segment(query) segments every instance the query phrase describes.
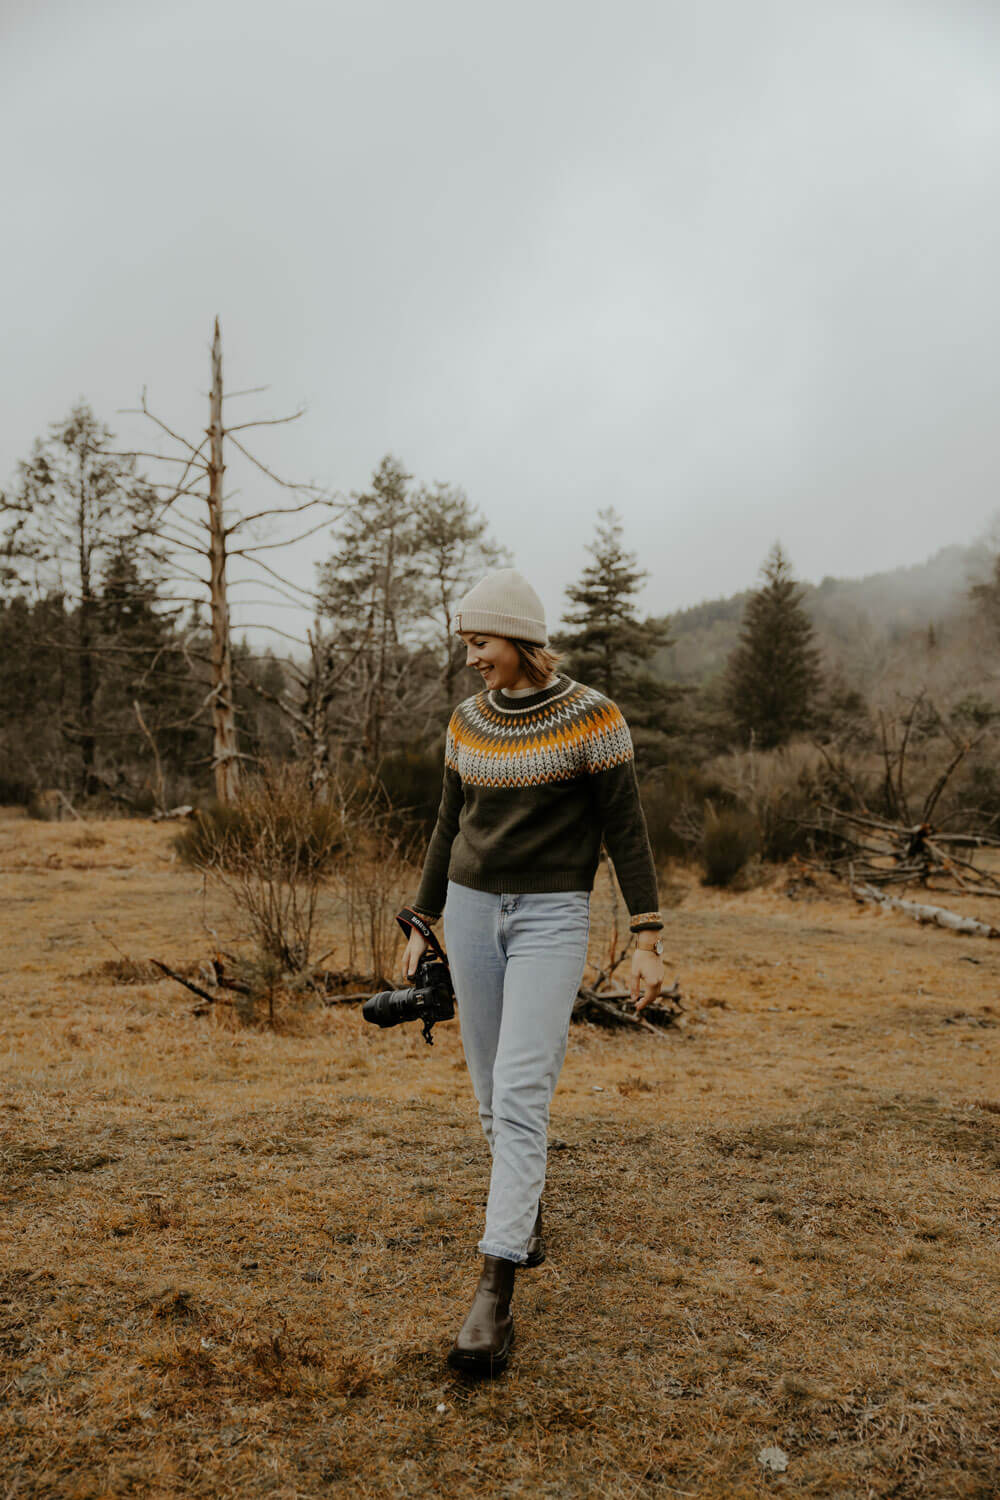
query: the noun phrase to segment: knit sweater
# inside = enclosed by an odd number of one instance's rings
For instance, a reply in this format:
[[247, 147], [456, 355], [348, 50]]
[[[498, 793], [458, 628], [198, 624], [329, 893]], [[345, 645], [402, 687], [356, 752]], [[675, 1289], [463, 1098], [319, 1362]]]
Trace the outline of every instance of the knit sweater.
[[591, 890], [603, 841], [612, 859], [634, 929], [660, 927], [655, 871], [637, 785], [631, 736], [618, 707], [601, 693], [560, 674], [551, 686], [524, 697], [508, 698], [496, 691], [482, 691], [458, 705], [447, 730], [443, 791], [414, 907], [434, 919], [444, 908], [448, 880], [493, 894]]

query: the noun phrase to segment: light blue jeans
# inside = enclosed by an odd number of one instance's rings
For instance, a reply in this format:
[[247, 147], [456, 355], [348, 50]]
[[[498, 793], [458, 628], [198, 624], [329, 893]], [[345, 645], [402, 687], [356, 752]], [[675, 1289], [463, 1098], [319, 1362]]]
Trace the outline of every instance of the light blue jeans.
[[523, 1264], [545, 1177], [550, 1103], [565, 1055], [572, 1008], [584, 970], [588, 946], [590, 894], [584, 892], [491, 895], [449, 881], [444, 917], [445, 940], [455, 989], [464, 1052], [493, 1161], [484, 1235], [478, 1251]]

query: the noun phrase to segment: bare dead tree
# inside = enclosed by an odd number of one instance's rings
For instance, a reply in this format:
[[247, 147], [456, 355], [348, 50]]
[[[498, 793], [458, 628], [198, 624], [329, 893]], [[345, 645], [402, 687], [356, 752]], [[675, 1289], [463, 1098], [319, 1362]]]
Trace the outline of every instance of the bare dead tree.
[[234, 798], [237, 785], [238, 756], [232, 677], [232, 658], [227, 580], [227, 535], [223, 512], [223, 479], [225, 468], [223, 445], [223, 393], [220, 325], [216, 318], [212, 350], [212, 380], [210, 400], [208, 487], [208, 555], [212, 629], [211, 636], [213, 747], [213, 764], [219, 801], [229, 804]]
[[[212, 343], [208, 426], [200, 442], [192, 442], [149, 409], [144, 388], [139, 413], [151, 421], [179, 452], [135, 450], [128, 456], [179, 465], [174, 478], [153, 485], [159, 494], [157, 508], [145, 531], [147, 549], [168, 564], [174, 580], [195, 586], [194, 598], [210, 605], [209, 702], [213, 728], [212, 766], [219, 802], [232, 802], [238, 785], [240, 762], [233, 685], [229, 565], [237, 557], [252, 567], [256, 581], [270, 595], [305, 609], [311, 606], [314, 593], [284, 576], [259, 554], [298, 543], [328, 524], [329, 514], [292, 537], [253, 541], [253, 530], [310, 511], [339, 509], [343, 501], [316, 485], [286, 481], [256, 457], [237, 435], [253, 428], [283, 425], [300, 419], [302, 408], [286, 416], [226, 425], [223, 400], [257, 391], [224, 392], [223, 382], [221, 331], [216, 317]], [[232, 512], [224, 486], [228, 446], [237, 451], [259, 474], [289, 494], [285, 502], [246, 513]]]
[[308, 765], [310, 784], [316, 793], [325, 788], [329, 779], [330, 745], [328, 718], [331, 705], [354, 666], [358, 651], [348, 655], [338, 649], [337, 644], [324, 629], [321, 620], [317, 620], [307, 634], [308, 656], [303, 664], [291, 657], [282, 661], [282, 669], [289, 686], [277, 694], [237, 666], [236, 671], [242, 683], [259, 697], [273, 704], [288, 719], [293, 735], [297, 758]]

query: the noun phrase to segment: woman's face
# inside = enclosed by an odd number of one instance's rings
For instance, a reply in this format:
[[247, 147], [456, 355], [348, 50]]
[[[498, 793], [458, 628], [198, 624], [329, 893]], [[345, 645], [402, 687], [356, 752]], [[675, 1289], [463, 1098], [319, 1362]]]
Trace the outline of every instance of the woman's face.
[[461, 632], [461, 636], [467, 647], [466, 665], [481, 673], [485, 687], [492, 689], [518, 689], [531, 686], [530, 680], [523, 676], [519, 655], [515, 646], [507, 638], [471, 632]]

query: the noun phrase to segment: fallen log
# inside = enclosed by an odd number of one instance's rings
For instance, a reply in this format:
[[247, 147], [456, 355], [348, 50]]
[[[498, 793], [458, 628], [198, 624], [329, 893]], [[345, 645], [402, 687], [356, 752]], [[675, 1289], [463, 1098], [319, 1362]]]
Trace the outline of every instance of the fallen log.
[[871, 902], [887, 909], [900, 911], [925, 925], [935, 925], [967, 935], [977, 935], [992, 939], [1000, 938], [1000, 929], [970, 917], [966, 917], [943, 908], [889, 896], [869, 885], [863, 884], [852, 884], [850, 889], [856, 900]]

